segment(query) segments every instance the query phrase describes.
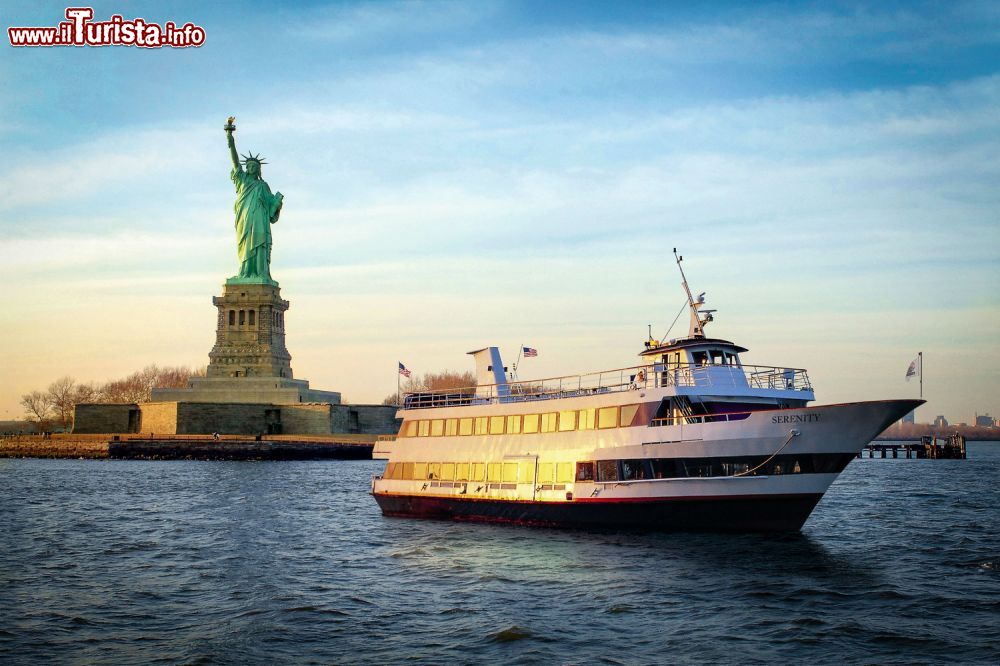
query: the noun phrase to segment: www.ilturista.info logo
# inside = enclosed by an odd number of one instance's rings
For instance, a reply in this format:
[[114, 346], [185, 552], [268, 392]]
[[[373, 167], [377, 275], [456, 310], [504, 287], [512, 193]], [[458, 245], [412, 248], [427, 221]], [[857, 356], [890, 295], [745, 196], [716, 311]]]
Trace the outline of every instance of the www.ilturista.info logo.
[[189, 22], [179, 27], [172, 20], [161, 25], [138, 18], [126, 20], [120, 15], [112, 15], [108, 21], [93, 22], [94, 10], [89, 7], [70, 7], [65, 10], [66, 20], [53, 27], [9, 27], [7, 31], [10, 43], [14, 47], [31, 46], [135, 46], [145, 48], [177, 47], [199, 47], [206, 41], [205, 29]]

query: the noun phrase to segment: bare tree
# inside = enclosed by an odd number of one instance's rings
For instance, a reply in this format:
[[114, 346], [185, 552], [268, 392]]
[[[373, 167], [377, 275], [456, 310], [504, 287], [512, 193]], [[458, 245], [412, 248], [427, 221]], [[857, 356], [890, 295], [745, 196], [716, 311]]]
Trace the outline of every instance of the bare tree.
[[[442, 391], [451, 390], [458, 394], [474, 394], [477, 383], [475, 376], [471, 371], [462, 373], [447, 370], [437, 373], [428, 373], [421, 376], [412, 376], [401, 384], [400, 389], [403, 394], [422, 391]], [[387, 405], [393, 405], [402, 403], [398, 395], [394, 392], [383, 399], [382, 404]]]
[[101, 389], [103, 399], [109, 402], [130, 403], [141, 403], [150, 401], [152, 388], [184, 388], [190, 378], [204, 373], [184, 367], [174, 367], [160, 368], [155, 365], [149, 365], [139, 371], [133, 373], [127, 377], [106, 383]]
[[96, 402], [101, 401], [101, 390], [99, 386], [92, 382], [82, 384], [78, 384], [74, 391], [74, 404]]
[[22, 395], [21, 404], [24, 408], [29, 419], [41, 423], [45, 422], [50, 417], [52, 406], [48, 394], [37, 390], [30, 393]]
[[[189, 368], [181, 366], [175, 367], [166, 367], [159, 370], [155, 383], [155, 388], [185, 388], [190, 378], [199, 374], [199, 371]], [[201, 370], [201, 375], [205, 372]]]
[[76, 383], [72, 377], [65, 376], [51, 383], [47, 390], [47, 395], [50, 404], [55, 414], [55, 417], [60, 425], [67, 426], [72, 420], [73, 415]]
[[124, 378], [109, 382], [102, 387], [102, 392], [106, 401], [120, 403], [139, 403], [148, 401], [159, 369], [155, 365], [151, 365], [141, 370], [133, 373]]

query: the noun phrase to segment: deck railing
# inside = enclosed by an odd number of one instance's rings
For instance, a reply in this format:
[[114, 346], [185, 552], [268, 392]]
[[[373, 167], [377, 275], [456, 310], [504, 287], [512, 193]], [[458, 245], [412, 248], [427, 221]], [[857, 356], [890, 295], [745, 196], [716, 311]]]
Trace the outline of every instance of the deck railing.
[[437, 391], [418, 391], [405, 394], [403, 407], [407, 409], [535, 401], [623, 391], [667, 387], [728, 388], [745, 391], [759, 390], [812, 391], [806, 370], [768, 366], [732, 365], [679, 365], [649, 364], [586, 374]]
[[680, 415], [672, 417], [657, 418], [651, 420], [649, 427], [656, 427], [686, 424], [738, 421], [748, 419], [753, 412], [734, 412], [732, 413], [704, 414], [705, 415]]

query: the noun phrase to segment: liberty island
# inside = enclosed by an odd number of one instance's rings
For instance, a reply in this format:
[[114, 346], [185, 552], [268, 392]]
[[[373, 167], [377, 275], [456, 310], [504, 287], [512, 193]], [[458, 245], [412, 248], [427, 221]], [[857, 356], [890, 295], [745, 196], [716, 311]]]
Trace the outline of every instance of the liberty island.
[[136, 404], [85, 403], [76, 405], [74, 433], [157, 433], [167, 435], [217, 434], [271, 436], [294, 435], [366, 435], [372, 443], [377, 435], [393, 435], [399, 430], [394, 406], [345, 404], [339, 392], [311, 388], [309, 381], [295, 377], [286, 343], [286, 315], [291, 303], [281, 295], [280, 285], [271, 275], [272, 227], [281, 216], [285, 196], [279, 191], [273, 192], [261, 173], [265, 162], [260, 155], [249, 152], [241, 158], [235, 144], [235, 117], [230, 116], [224, 126], [231, 167], [229, 175], [237, 194], [232, 208], [238, 264], [237, 273], [224, 281], [222, 294], [211, 299], [217, 310], [215, 335], [205, 375], [192, 377], [184, 388], [154, 388], [149, 402]]

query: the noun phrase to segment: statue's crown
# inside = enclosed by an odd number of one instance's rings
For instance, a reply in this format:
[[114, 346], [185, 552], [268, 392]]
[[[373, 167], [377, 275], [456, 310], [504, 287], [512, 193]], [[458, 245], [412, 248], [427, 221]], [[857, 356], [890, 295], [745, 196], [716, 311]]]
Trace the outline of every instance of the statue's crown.
[[257, 162], [260, 165], [267, 164], [265, 160], [259, 155], [254, 155], [248, 151], [248, 154], [241, 157], [243, 157], [242, 161], [244, 165], [251, 161]]

